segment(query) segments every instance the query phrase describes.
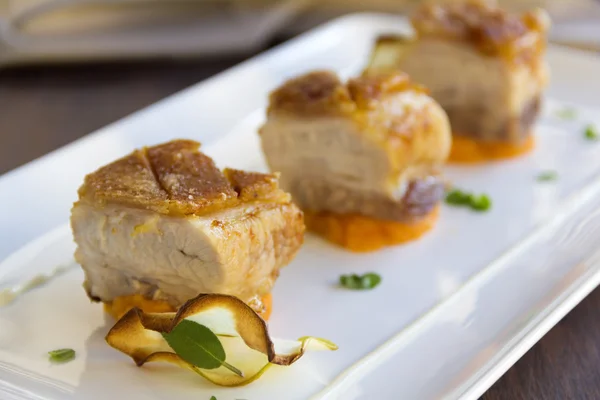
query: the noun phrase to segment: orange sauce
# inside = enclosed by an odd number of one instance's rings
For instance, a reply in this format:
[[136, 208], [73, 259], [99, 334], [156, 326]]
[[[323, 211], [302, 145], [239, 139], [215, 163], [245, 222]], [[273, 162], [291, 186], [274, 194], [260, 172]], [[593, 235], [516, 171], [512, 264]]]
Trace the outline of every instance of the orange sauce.
[[[113, 317], [118, 320], [131, 309], [136, 307], [147, 313], [154, 313], [173, 312], [177, 311], [175, 307], [171, 306], [168, 302], [161, 300], [154, 300], [148, 299], [139, 294], [117, 297], [111, 302], [104, 302], [104, 310]], [[266, 310], [259, 314], [264, 320], [268, 320], [272, 311], [272, 295], [269, 293], [261, 298]]]
[[168, 302], [160, 300], [154, 300], [148, 299], [138, 293], [134, 295], [122, 296], [116, 298], [111, 302], [104, 303], [104, 307], [105, 311], [116, 319], [119, 319], [131, 309], [136, 307], [147, 313], [153, 313], [172, 312], [176, 311], [175, 307], [171, 306]]
[[433, 228], [438, 218], [439, 212], [438, 206], [427, 215], [421, 219], [412, 223], [408, 223], [393, 221], [380, 220], [356, 214], [337, 214], [329, 212], [321, 212], [317, 213], [305, 212], [305, 223], [308, 229], [322, 236], [326, 239], [347, 249], [356, 252], [365, 252], [374, 251], [384, 247], [403, 243], [417, 239]]
[[273, 302], [271, 293], [268, 293], [268, 294], [262, 297], [261, 300], [265, 308], [263, 312], [258, 314], [266, 321], [268, 321], [271, 315]]
[[508, 159], [528, 153], [535, 147], [535, 138], [531, 134], [522, 144], [517, 144], [498, 142], [483, 142], [462, 136], [454, 135], [452, 141], [452, 147], [448, 162], [453, 163], [479, 163], [488, 161]]

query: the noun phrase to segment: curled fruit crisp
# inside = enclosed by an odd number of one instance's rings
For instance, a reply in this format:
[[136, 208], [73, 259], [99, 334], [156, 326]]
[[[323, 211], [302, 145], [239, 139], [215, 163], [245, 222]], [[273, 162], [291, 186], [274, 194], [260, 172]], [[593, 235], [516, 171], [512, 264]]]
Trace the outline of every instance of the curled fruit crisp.
[[106, 337], [107, 344], [132, 357], [138, 366], [154, 361], [169, 362], [193, 371], [215, 384], [225, 386], [236, 386], [248, 384], [261, 376], [271, 364], [290, 365], [300, 358], [306, 350], [336, 350], [338, 346], [326, 340], [310, 337], [304, 337], [297, 340], [270, 339], [265, 321], [250, 307], [236, 297], [218, 294], [203, 294], [187, 302], [175, 313], [146, 313], [136, 308], [129, 311], [115, 324]]

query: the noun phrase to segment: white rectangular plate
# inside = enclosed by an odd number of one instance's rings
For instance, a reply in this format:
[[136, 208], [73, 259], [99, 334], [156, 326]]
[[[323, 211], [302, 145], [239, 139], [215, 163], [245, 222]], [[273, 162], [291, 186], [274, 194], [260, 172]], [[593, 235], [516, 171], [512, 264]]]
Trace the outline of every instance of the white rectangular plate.
[[[219, 400], [318, 399], [387, 399], [476, 398], [599, 282], [600, 254], [594, 242], [600, 232], [600, 145], [584, 139], [583, 126], [592, 122], [600, 126], [599, 80], [600, 60], [586, 54], [560, 48], [550, 48], [548, 58], [554, 74], [544, 113], [536, 129], [538, 144], [534, 153], [516, 160], [473, 167], [447, 167], [447, 174], [459, 188], [488, 193], [494, 202], [491, 212], [482, 214], [444, 207], [437, 228], [418, 242], [369, 254], [350, 254], [309, 235], [296, 260], [284, 269], [274, 291], [275, 308], [269, 325], [273, 336], [287, 338], [311, 335], [327, 338], [341, 346], [337, 352], [310, 354], [290, 368], [272, 368], [261, 380], [242, 388], [218, 388], [185, 371], [159, 366], [136, 368], [128, 358], [108, 347], [102, 340], [110, 325], [98, 304], [90, 304], [81, 287], [82, 273], [76, 268], [0, 309], [0, 399], [130, 398], [143, 399], [207, 399], [214, 394]], [[137, 147], [180, 137], [202, 140], [204, 150], [222, 166], [266, 170], [255, 132], [263, 117], [267, 93], [286, 78], [316, 68], [331, 68], [346, 77], [361, 71], [377, 34], [408, 31], [406, 21], [398, 17], [366, 14], [341, 18], [84, 138], [0, 178], [0, 226], [4, 227], [0, 248], [2, 258], [49, 229], [65, 223], [83, 175]], [[72, 264], [73, 245], [68, 226], [63, 226], [24, 247], [0, 264], [0, 289], [61, 265]], [[335, 287], [340, 274], [376, 271], [384, 277], [381, 285], [371, 292], [350, 292]], [[75, 361], [65, 365], [50, 365], [45, 356], [46, 351], [69, 346], [79, 353]], [[563, 121], [554, 115], [565, 104], [577, 108], [577, 120]], [[536, 182], [536, 175], [545, 170], [557, 170], [560, 179], [550, 183]]]

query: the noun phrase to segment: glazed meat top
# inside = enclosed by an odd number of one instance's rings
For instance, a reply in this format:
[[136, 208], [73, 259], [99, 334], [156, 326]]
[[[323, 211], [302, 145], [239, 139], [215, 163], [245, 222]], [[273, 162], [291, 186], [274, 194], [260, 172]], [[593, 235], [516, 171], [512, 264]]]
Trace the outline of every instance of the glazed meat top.
[[290, 196], [278, 188], [278, 177], [274, 174], [251, 173], [232, 169], [219, 170], [211, 158], [198, 151], [200, 143], [190, 140], [176, 140], [159, 145], [139, 149], [124, 157], [109, 164], [86, 176], [83, 184], [79, 190], [79, 199], [101, 206], [108, 203], [116, 203], [128, 206], [150, 210], [163, 214], [180, 216], [189, 215], [202, 215], [222, 209], [239, 205], [246, 202], [268, 202], [285, 203], [290, 201]]
[[349, 114], [353, 112], [374, 109], [377, 105], [390, 97], [402, 92], [416, 92], [425, 93], [427, 89], [410, 81], [408, 75], [399, 71], [387, 71], [375, 74], [366, 74], [343, 83], [333, 71], [319, 70], [291, 79], [270, 94], [268, 114], [279, 112], [287, 112], [297, 115], [316, 116], [341, 114]]
[[483, 53], [490, 55], [499, 55], [510, 61], [529, 61], [538, 57], [545, 50], [546, 34], [549, 27], [549, 17], [544, 11], [539, 9], [527, 12], [521, 15], [510, 14], [495, 6], [495, 2], [476, 0], [467, 0], [456, 2], [449, 2], [442, 4], [436, 4], [428, 3], [419, 8], [410, 21], [420, 37], [438, 37], [456, 40], [460, 40], [470, 43]]

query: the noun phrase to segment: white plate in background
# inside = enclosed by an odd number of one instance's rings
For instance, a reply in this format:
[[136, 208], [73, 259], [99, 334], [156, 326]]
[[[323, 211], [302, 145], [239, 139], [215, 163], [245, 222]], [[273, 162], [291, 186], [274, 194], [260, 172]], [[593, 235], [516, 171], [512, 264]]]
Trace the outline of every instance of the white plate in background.
[[[0, 310], [0, 399], [94, 399], [117, 398], [154, 399], [207, 399], [214, 394], [219, 400], [320, 399], [415, 399], [477, 397], [600, 281], [597, 242], [600, 236], [600, 144], [585, 140], [582, 127], [591, 121], [599, 125], [600, 59], [579, 52], [551, 46], [548, 57], [552, 70], [552, 82], [544, 113], [536, 129], [538, 147], [532, 154], [516, 160], [475, 167], [449, 167], [446, 172], [458, 187], [489, 194], [494, 202], [491, 212], [480, 214], [444, 206], [437, 229], [416, 243], [367, 254], [350, 254], [309, 235], [298, 257], [283, 270], [274, 290], [274, 311], [269, 324], [272, 336], [294, 338], [309, 334], [328, 338], [341, 346], [337, 352], [309, 354], [291, 368], [274, 368], [258, 381], [243, 388], [218, 388], [183, 370], [161, 366], [135, 367], [130, 359], [107, 346], [103, 340], [109, 326], [99, 305], [88, 302], [81, 285], [82, 273], [76, 268]], [[0, 257], [4, 257], [40, 234], [68, 220], [69, 209], [85, 173], [138, 147], [181, 137], [201, 140], [206, 153], [214, 157], [219, 165], [264, 170], [255, 129], [262, 120], [267, 92], [290, 76], [316, 68], [332, 68], [346, 77], [361, 70], [378, 33], [408, 30], [404, 18], [369, 14], [342, 18], [171, 97], [27, 165], [0, 177], [0, 225], [5, 227], [0, 244]], [[72, 261], [73, 242], [65, 225], [26, 246], [0, 264], [0, 288]], [[384, 280], [373, 292], [350, 292], [334, 288], [340, 273], [377, 271]], [[72, 347], [79, 353], [75, 361], [65, 365], [50, 365], [44, 353], [59, 347]], [[577, 106], [578, 118], [574, 121], [562, 121], [553, 115], [566, 104]], [[560, 179], [552, 183], [538, 183], [535, 176], [548, 169], [557, 170]]]

